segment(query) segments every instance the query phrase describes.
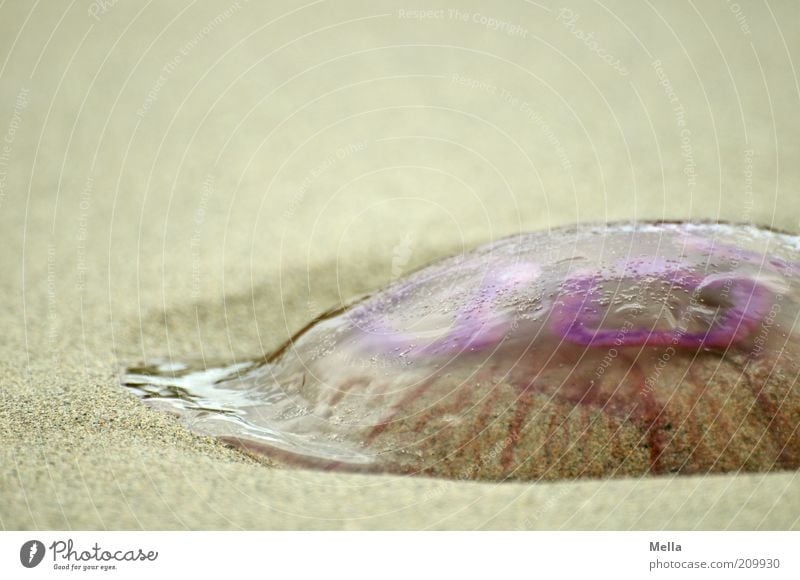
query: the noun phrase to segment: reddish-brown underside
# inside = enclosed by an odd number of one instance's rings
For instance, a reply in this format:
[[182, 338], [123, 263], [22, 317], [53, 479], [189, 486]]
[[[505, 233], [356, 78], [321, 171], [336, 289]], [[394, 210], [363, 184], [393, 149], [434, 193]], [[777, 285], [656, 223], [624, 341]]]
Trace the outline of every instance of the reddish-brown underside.
[[[697, 474], [738, 471], [763, 471], [800, 468], [800, 395], [796, 386], [800, 365], [786, 356], [752, 358], [736, 352], [677, 352], [659, 367], [665, 348], [620, 349], [598, 377], [607, 349], [594, 350], [561, 345], [544, 356], [531, 353], [505, 368], [497, 357], [484, 362], [475, 357], [475, 372], [469, 377], [446, 376], [446, 367], [410, 388], [388, 408], [383, 421], [364, 430], [366, 444], [382, 458], [377, 465], [361, 467], [312, 459], [229, 437], [231, 443], [252, 452], [263, 453], [285, 463], [318, 468], [428, 475], [455, 479], [530, 480], [676, 473]], [[356, 379], [342, 386], [340, 397], [364, 385]], [[573, 367], [565, 380], [564, 365]]]

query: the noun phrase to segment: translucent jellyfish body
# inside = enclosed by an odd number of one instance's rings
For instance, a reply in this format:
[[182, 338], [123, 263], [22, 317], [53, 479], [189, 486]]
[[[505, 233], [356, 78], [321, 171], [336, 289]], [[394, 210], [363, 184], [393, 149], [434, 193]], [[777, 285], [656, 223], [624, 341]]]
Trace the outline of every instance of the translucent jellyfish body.
[[800, 341], [800, 238], [744, 225], [662, 223], [609, 225], [555, 230], [511, 237], [431, 265], [308, 326], [267, 359], [222, 368], [200, 369], [174, 362], [131, 369], [123, 382], [149, 402], [177, 413], [190, 428], [283, 463], [322, 469], [428, 475], [458, 479], [517, 480], [797, 469], [800, 465]]

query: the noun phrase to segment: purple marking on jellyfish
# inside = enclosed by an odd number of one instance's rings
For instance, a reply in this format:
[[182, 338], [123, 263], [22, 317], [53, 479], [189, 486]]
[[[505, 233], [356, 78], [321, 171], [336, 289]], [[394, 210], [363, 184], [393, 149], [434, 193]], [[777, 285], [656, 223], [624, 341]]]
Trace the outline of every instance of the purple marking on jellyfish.
[[397, 331], [386, 321], [375, 322], [371, 327], [370, 348], [388, 352], [399, 349], [406, 349], [405, 354], [413, 358], [435, 355], [455, 354], [469, 351], [470, 352], [496, 347], [507, 335], [514, 322], [513, 313], [500, 311], [494, 304], [501, 296], [516, 292], [533, 283], [541, 274], [541, 267], [532, 261], [513, 264], [499, 269], [490, 270], [485, 280], [473, 295], [468, 303], [457, 311], [452, 325], [445, 334], [426, 344], [417, 345], [421, 337]]
[[[644, 327], [631, 329], [621, 334], [619, 329], [603, 329], [595, 327], [598, 317], [597, 309], [586, 305], [598, 291], [599, 285], [598, 280], [588, 278], [567, 282], [570, 292], [557, 302], [552, 318], [551, 329], [565, 339], [581, 345], [594, 347], [619, 346], [673, 346], [687, 348], [715, 348], [726, 347], [744, 340], [760, 325], [773, 303], [771, 292], [757, 281], [746, 278], [719, 278], [696, 285], [696, 277], [681, 277], [677, 275], [668, 277], [669, 282], [695, 294], [721, 287], [727, 289], [731, 304], [707, 331], [692, 333], [679, 326], [668, 330], [660, 330]], [[686, 280], [695, 282], [687, 285]]]

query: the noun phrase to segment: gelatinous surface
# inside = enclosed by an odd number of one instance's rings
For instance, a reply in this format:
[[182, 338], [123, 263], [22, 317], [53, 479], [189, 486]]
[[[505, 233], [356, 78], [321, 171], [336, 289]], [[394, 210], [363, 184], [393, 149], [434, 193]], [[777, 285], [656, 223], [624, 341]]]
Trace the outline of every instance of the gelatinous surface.
[[800, 238], [745, 225], [665, 224], [591, 226], [514, 236], [434, 264], [349, 307], [314, 322], [268, 359], [208, 370], [174, 363], [129, 369], [123, 382], [152, 404], [178, 413], [191, 428], [285, 463], [326, 469], [430, 475], [464, 479], [522, 479], [792, 469], [800, 467], [800, 341]]

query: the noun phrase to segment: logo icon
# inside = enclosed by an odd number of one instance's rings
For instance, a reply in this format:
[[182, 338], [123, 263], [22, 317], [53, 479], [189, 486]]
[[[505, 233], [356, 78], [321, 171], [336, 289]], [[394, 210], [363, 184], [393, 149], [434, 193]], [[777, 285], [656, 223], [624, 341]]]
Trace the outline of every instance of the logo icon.
[[23, 566], [27, 568], [33, 568], [40, 564], [45, 554], [45, 546], [41, 541], [35, 540], [29, 540], [23, 544], [20, 550], [20, 560]]

